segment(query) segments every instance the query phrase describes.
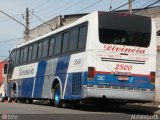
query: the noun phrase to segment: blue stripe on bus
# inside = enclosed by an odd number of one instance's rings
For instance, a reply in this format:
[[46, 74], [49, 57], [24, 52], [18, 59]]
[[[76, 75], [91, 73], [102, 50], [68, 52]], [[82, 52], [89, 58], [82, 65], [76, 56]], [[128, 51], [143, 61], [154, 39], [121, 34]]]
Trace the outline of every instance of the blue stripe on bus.
[[39, 62], [37, 71], [35, 84], [33, 98], [41, 98], [41, 96], [43, 88], [44, 78], [47, 64], [47, 61], [42, 61], [40, 62]]
[[[151, 84], [149, 78], [141, 76], [137, 76], [129, 77], [131, 78], [127, 81], [119, 81], [116, 76], [109, 74], [99, 74], [97, 73], [94, 79], [95, 80], [87, 80], [87, 72], [80, 72], [82, 73], [77, 73], [82, 75], [82, 85], [98, 85], [117, 86], [121, 86], [139, 88], [147, 88], [153, 90], [154, 90], [154, 85]], [[32, 94], [33, 88], [34, 78], [24, 78], [26, 79], [18, 80], [17, 79], [18, 87], [18, 97], [28, 98], [32, 98]], [[37, 77], [34, 90], [34, 94], [33, 98], [41, 98], [41, 95], [43, 87], [44, 81], [44, 77], [46, 66], [46, 62], [41, 62], [38, 66], [38, 70], [37, 74], [40, 75], [44, 75], [41, 77]], [[68, 64], [66, 63], [69, 63], [70, 57], [67, 58], [69, 59], [59, 59], [56, 72], [56, 75], [60, 77], [62, 84], [63, 90], [64, 88], [64, 84], [66, 79], [66, 75], [68, 68]], [[82, 94], [77, 96], [73, 96], [72, 93], [72, 80], [73, 74], [77, 74], [76, 73], [69, 73], [67, 82], [66, 89], [64, 96], [64, 99], [72, 100], [73, 99], [81, 99], [83, 96], [83, 89], [81, 90]], [[103, 78], [102, 75], [106, 79], [102, 80], [98, 80], [98, 78], [100, 75], [102, 79]], [[12, 88], [13, 83], [10, 84], [11, 88]], [[61, 67], [61, 70], [58, 68]], [[43, 67], [43, 71], [42, 69]], [[49, 87], [48, 88], [49, 90]]]
[[69, 63], [70, 61], [70, 57], [71, 57], [69, 54], [68, 56], [62, 57], [58, 59], [58, 61], [56, 69], [55, 76], [58, 76], [60, 78], [62, 85], [62, 92], [64, 90], [64, 86], [66, 79], [68, 68]]
[[20, 97], [27, 98], [31, 98], [32, 96], [32, 92], [33, 88], [34, 78], [24, 78], [26, 79], [22, 79], [21, 82], [20, 84], [19, 82], [19, 89], [18, 96]]
[[[123, 86], [128, 87], [141, 88], [145, 88], [149, 89], [154, 90], [155, 85], [154, 87], [153, 83], [152, 85], [148, 77], [142, 76], [129, 76], [129, 80], [125, 81], [118, 80], [116, 75], [108, 74], [96, 74], [94, 80], [89, 80], [88, 79], [87, 84], [94, 85], [101, 85], [116, 86]], [[85, 74], [87, 75], [87, 71]]]

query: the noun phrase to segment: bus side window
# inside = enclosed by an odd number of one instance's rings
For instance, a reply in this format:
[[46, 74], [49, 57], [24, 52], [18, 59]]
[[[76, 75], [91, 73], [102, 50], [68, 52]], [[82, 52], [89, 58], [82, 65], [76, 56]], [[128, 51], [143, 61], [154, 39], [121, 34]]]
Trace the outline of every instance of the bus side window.
[[24, 52], [23, 48], [21, 49], [20, 50], [20, 63], [24, 62], [23, 61], [23, 54], [24, 56], [23, 50]]
[[47, 39], [43, 42], [43, 46], [42, 57], [44, 58], [48, 56], [48, 49], [49, 43], [49, 39]]
[[24, 63], [27, 62], [28, 54], [28, 46], [24, 48], [24, 52], [23, 61]]
[[62, 43], [62, 34], [60, 34], [56, 36], [55, 48], [54, 55], [57, 55], [61, 53]]
[[32, 51], [33, 47], [31, 46], [29, 46], [29, 50], [28, 57], [28, 61], [31, 61], [32, 53]]
[[40, 59], [42, 55], [42, 49], [43, 45], [42, 47], [43, 43], [44, 42], [40, 42], [38, 45], [38, 59]]
[[68, 49], [69, 36], [69, 32], [65, 32], [64, 34], [63, 32], [63, 38], [62, 49], [62, 53], [66, 53]]
[[77, 49], [78, 38], [78, 34], [79, 30], [77, 28], [72, 30], [71, 29], [70, 37], [69, 50], [69, 51], [73, 51]]
[[20, 49], [19, 48], [16, 52], [16, 64], [19, 64], [20, 53]]
[[37, 56], [38, 44], [36, 42], [33, 46], [32, 59], [32, 60], [36, 60]]
[[17, 51], [13, 50], [10, 55], [10, 61], [11, 63], [9, 64], [15, 65], [15, 59], [16, 55], [15, 57], [16, 53], [16, 52]]
[[85, 47], [87, 34], [87, 26], [83, 26], [79, 28], [79, 35], [78, 48], [81, 49]]
[[49, 56], [52, 56], [54, 51], [55, 38], [54, 37], [50, 39], [49, 44]]

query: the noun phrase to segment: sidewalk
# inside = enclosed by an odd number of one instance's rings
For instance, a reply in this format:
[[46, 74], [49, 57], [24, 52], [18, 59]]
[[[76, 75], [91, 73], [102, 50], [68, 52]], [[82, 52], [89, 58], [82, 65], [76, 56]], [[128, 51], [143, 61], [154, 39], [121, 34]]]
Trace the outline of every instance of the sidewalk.
[[160, 103], [143, 103], [145, 104], [141, 103], [136, 103], [134, 104], [128, 104], [129, 108], [132, 109], [137, 109], [144, 112], [148, 114], [155, 114], [160, 115]]

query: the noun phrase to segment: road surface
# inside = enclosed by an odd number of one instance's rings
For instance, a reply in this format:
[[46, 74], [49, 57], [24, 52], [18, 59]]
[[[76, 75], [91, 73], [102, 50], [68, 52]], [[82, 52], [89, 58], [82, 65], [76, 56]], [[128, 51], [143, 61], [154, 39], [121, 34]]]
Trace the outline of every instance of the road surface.
[[156, 110], [157, 112], [158, 108], [157, 107], [149, 106], [135, 105], [128, 105], [122, 106], [118, 109], [114, 107], [112, 108], [102, 108], [96, 107], [92, 105], [85, 105], [81, 104], [73, 106], [68, 106], [64, 108], [57, 108], [47, 105], [49, 104], [43, 103], [26, 104], [18, 103], [10, 103], [4, 102], [6, 103], [0, 103], [0, 115], [1, 113], [0, 120], [6, 120], [14, 120], [40, 120], [87, 120], [124, 120], [139, 119], [143, 120], [139, 117], [141, 117], [147, 120], [146, 116], [149, 117], [154, 117], [155, 120], [160, 119], [160, 117], [157, 115], [153, 115]]

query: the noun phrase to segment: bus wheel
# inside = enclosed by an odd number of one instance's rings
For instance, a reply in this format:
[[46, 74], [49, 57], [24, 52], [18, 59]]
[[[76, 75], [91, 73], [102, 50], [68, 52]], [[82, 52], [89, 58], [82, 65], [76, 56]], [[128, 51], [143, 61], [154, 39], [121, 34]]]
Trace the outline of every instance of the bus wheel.
[[33, 99], [27, 99], [26, 102], [28, 104], [32, 104], [33, 103]]
[[26, 100], [22, 98], [18, 98], [17, 101], [17, 103], [26, 103]]
[[50, 99], [49, 104], [49, 105], [54, 106], [56, 106], [54, 104], [54, 100], [52, 99]]
[[54, 91], [54, 106], [57, 107], [62, 107], [61, 93], [60, 89], [60, 85], [58, 84], [56, 84]]

